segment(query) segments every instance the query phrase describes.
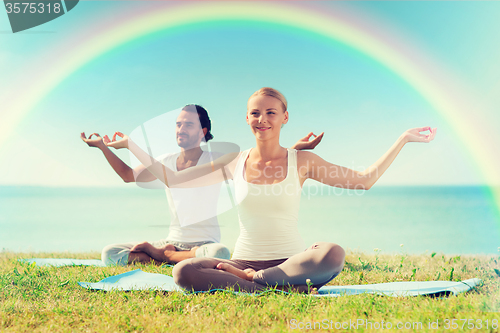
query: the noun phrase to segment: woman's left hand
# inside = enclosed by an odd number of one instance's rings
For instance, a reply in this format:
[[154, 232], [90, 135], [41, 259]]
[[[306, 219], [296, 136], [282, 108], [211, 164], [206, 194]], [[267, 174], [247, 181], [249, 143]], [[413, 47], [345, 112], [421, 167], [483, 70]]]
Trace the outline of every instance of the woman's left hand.
[[[115, 132], [112, 141], [111, 141], [107, 135], [103, 138], [104, 143], [109, 147], [112, 147], [116, 149], [127, 148], [128, 148], [128, 143], [129, 137], [126, 135], [120, 132]], [[120, 140], [116, 140], [117, 136], [121, 138]]]
[[[313, 134], [311, 131], [308, 135], [303, 138], [298, 140], [291, 148], [293, 149], [300, 150], [314, 149], [321, 141], [323, 137], [324, 133], [324, 132], [318, 135]], [[311, 140], [309, 139], [314, 136], [315, 137]]]
[[[427, 143], [433, 140], [435, 136], [437, 129], [438, 128], [432, 128], [428, 126], [427, 127], [415, 128], [407, 130], [403, 135], [403, 137], [406, 141], [407, 142], [423, 142]], [[429, 131], [429, 133], [427, 134], [423, 134], [420, 132], [426, 132]]]

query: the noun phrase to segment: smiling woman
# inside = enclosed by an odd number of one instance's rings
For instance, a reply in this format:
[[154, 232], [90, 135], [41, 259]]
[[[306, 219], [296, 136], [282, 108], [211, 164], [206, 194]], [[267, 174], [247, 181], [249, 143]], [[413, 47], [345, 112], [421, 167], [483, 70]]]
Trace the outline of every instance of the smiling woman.
[[[271, 88], [262, 88], [257, 91], [249, 98], [248, 103], [247, 123], [251, 126], [252, 131], [257, 139], [262, 135], [269, 136], [275, 126], [282, 128], [288, 121], [287, 102], [283, 95], [277, 91]], [[279, 135], [279, 131], [274, 131], [275, 135]]]
[[[409, 130], [402, 135], [389, 151], [373, 165], [363, 172], [358, 172], [329, 163], [312, 153], [287, 149], [280, 146], [279, 141], [281, 126], [287, 123], [289, 117], [286, 100], [280, 92], [271, 88], [262, 88], [253, 94], [248, 101], [247, 121], [256, 139], [256, 147], [241, 153], [236, 162], [229, 165], [228, 170], [234, 180], [240, 223], [240, 234], [238, 238], [232, 260], [194, 259], [182, 263], [174, 268], [173, 275], [179, 285], [189, 290], [208, 290], [213, 287], [218, 288], [229, 287], [252, 291], [262, 290], [268, 286], [290, 287], [305, 292], [310, 291], [311, 286], [319, 288], [339, 274], [343, 267], [345, 254], [344, 250], [337, 244], [319, 242], [306, 249], [299, 233], [297, 225], [301, 190], [304, 181], [310, 178], [327, 185], [345, 188], [355, 188], [368, 189], [374, 184], [390, 165], [406, 142], [431, 142], [437, 130], [429, 127]], [[430, 131], [426, 136], [419, 133], [423, 131]], [[289, 187], [298, 189], [290, 191]], [[286, 175], [281, 170], [287, 170]]]

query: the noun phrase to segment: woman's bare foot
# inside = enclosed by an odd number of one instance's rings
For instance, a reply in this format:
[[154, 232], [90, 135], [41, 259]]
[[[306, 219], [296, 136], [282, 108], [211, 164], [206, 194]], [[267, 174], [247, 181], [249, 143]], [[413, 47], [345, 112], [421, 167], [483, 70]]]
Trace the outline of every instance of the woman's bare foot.
[[219, 263], [216, 267], [217, 269], [225, 271], [243, 279], [251, 281], [253, 281], [253, 277], [256, 271], [252, 269], [249, 268], [244, 270], [241, 270], [227, 263]]
[[[220, 262], [216, 267], [217, 269], [225, 271], [243, 279], [250, 280], [248, 281], [253, 281], [253, 277], [256, 272], [255, 270], [249, 268], [244, 270], [239, 269], [235, 267], [230, 264]], [[283, 286], [284, 285], [274, 287], [279, 290], [290, 292], [306, 293], [313, 294], [318, 294], [317, 288], [313, 288], [313, 286], [303, 285], [289, 285]]]

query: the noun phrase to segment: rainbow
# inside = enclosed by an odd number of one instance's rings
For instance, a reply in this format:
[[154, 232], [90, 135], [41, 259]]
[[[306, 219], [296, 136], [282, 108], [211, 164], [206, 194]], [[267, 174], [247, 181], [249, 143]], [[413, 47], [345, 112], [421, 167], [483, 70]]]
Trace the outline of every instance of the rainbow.
[[[263, 2], [189, 2], [179, 5], [165, 5], [126, 17], [117, 24], [106, 27], [79, 42], [76, 47], [57, 56], [60, 61], [46, 66], [51, 69], [44, 74], [29, 89], [23, 88], [23, 96], [15, 96], [9, 105], [10, 113], [0, 124], [0, 148], [18, 123], [46, 96], [67, 78], [83, 66], [116, 48], [151, 34], [170, 29], [186, 27], [209, 22], [250, 22], [265, 23], [269, 26], [292, 28], [336, 41], [354, 49], [376, 61], [402, 79], [424, 98], [433, 107], [434, 111], [447, 121], [453, 130], [455, 136], [473, 159], [486, 184], [494, 184], [498, 175], [492, 166], [496, 165], [490, 160], [490, 153], [476, 135], [465, 135], [461, 133], [471, 133], [471, 128], [464, 114], [456, 111], [464, 108], [455, 96], [460, 94], [446, 90], [447, 79], [436, 80], [435, 76], [438, 71], [430, 70], [428, 64], [419, 64], [418, 57], [411, 58], [403, 53], [399, 44], [375, 33], [371, 30], [360, 28], [361, 24], [352, 24], [353, 19], [333, 13], [323, 13], [308, 7], [290, 4]], [[490, 192], [500, 213], [500, 190], [490, 186]]]

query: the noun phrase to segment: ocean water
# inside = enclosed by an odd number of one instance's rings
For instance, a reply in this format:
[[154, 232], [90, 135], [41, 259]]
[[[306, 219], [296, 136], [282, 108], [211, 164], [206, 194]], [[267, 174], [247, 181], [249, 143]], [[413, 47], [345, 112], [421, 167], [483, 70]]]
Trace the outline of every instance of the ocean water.
[[[486, 188], [474, 186], [390, 187], [379, 186], [367, 191], [352, 191], [323, 187], [306, 187], [303, 191], [299, 220], [299, 229], [307, 245], [317, 241], [335, 242], [347, 249], [373, 253], [375, 247], [385, 253], [429, 253], [433, 252], [449, 254], [498, 254], [500, 245], [500, 222]], [[170, 220], [165, 193], [161, 190], [148, 190], [132, 186], [128, 188], [71, 188], [7, 187], [0, 187], [0, 250], [18, 251], [68, 251], [72, 252], [99, 251], [107, 244], [134, 241], [158, 240], [166, 237]], [[233, 250], [238, 233], [237, 210], [232, 208], [219, 215], [223, 243]]]

